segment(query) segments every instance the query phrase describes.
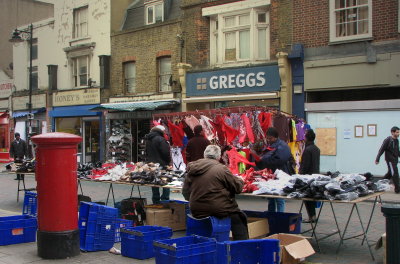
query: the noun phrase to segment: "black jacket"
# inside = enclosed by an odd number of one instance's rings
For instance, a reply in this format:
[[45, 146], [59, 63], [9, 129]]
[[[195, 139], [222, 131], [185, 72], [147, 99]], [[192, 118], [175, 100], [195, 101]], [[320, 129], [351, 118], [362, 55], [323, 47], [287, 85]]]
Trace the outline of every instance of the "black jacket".
[[379, 162], [380, 157], [385, 151], [385, 160], [388, 162], [394, 163], [398, 163], [399, 155], [399, 140], [397, 139], [393, 139], [393, 137], [389, 135], [383, 142], [381, 147], [378, 152], [378, 154], [376, 158], [376, 162]]
[[27, 155], [27, 146], [26, 141], [25, 141], [21, 139], [19, 141], [15, 140], [11, 143], [10, 150], [10, 154], [14, 159], [21, 160]]
[[170, 146], [163, 136], [163, 132], [161, 130], [153, 128], [150, 132], [150, 133], [145, 136], [146, 142], [146, 150], [147, 162], [159, 163], [162, 166], [166, 166], [170, 164], [171, 160], [170, 150]]
[[186, 148], [186, 158], [187, 162], [196, 161], [196, 160], [204, 158], [204, 151], [209, 144], [210, 146], [210, 142], [208, 139], [201, 135], [197, 135], [193, 137], [189, 140], [189, 141]]
[[307, 174], [312, 175], [310, 174], [320, 173], [320, 149], [312, 142], [307, 142], [304, 150], [302, 156], [300, 164], [299, 174]]

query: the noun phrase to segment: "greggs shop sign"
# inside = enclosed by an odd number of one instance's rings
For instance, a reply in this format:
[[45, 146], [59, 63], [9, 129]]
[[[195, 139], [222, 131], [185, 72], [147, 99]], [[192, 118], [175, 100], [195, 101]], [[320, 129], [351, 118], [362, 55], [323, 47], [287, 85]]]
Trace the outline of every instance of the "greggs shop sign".
[[241, 68], [227, 69], [216, 71], [199, 72], [193, 73], [187, 73], [186, 77], [187, 91], [187, 96], [221, 95], [226, 94], [235, 94], [261, 92], [268, 92], [280, 90], [280, 83], [279, 70], [277, 65], [269, 65], [267, 66], [262, 66], [247, 68]]

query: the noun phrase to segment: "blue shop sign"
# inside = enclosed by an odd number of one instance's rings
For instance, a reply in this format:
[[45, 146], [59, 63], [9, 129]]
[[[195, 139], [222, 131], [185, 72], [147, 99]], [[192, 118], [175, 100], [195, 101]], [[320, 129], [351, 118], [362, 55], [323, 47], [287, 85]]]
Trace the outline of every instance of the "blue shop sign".
[[278, 91], [280, 90], [280, 83], [279, 70], [277, 65], [270, 65], [266, 66], [262, 66], [247, 68], [242, 68], [228, 69], [216, 71], [212, 71], [197, 73], [187, 73], [186, 79], [187, 89], [187, 96], [221, 95], [226, 94], [236, 94]]

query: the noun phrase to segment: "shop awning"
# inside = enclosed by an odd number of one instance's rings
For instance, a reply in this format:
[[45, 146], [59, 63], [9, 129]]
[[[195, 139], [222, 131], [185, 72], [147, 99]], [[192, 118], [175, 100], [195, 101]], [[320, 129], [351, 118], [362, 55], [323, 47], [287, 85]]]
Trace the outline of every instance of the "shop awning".
[[53, 107], [53, 110], [49, 111], [49, 116], [52, 117], [65, 117], [84, 116], [100, 116], [103, 114], [100, 112], [95, 112], [90, 110], [93, 108], [98, 106], [100, 105], [74, 105], [76, 106], [71, 106]]
[[[29, 113], [29, 111], [16, 111], [12, 113], [12, 117], [15, 118], [24, 117], [28, 115]], [[42, 113], [46, 111], [46, 108], [44, 107], [41, 108], [33, 110], [32, 111], [33, 114]]]
[[156, 100], [152, 101], [137, 101], [133, 102], [113, 103], [101, 104], [100, 106], [92, 108], [91, 110], [94, 111], [108, 110], [119, 111], [126, 111], [130, 112], [144, 110], [151, 111], [162, 107], [167, 106], [175, 105], [180, 103], [179, 100]]

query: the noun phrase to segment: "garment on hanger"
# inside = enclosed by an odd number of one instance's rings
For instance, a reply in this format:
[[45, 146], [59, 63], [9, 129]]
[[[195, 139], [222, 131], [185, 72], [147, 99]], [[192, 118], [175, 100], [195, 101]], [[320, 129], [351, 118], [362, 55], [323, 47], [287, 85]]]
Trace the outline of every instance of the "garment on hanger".
[[189, 126], [193, 131], [195, 126], [200, 125], [200, 124], [199, 120], [194, 116], [193, 115], [185, 117], [185, 121], [188, 126]]
[[231, 148], [233, 149], [226, 151], [227, 155], [228, 155], [229, 163], [228, 167], [232, 173], [233, 174], [238, 174], [239, 172], [239, 163], [242, 162], [249, 165], [254, 166], [256, 166], [256, 164], [247, 160], [247, 159], [240, 154], [239, 154], [235, 148]]
[[[253, 129], [252, 128], [249, 117], [245, 114], [242, 114], [241, 117], [242, 120], [244, 125], [246, 134], [249, 142], [253, 143], [255, 142], [254, 137]], [[241, 143], [245, 142], [243, 141], [239, 142]]]
[[221, 116], [217, 116], [214, 121], [211, 121], [212, 126], [214, 127], [214, 131], [216, 132], [218, 141], [221, 146], [226, 144], [225, 140], [226, 142], [225, 138], [225, 134], [223, 128], [223, 121]]
[[277, 129], [279, 134], [279, 138], [287, 142], [290, 140], [289, 129], [289, 118], [282, 114], [278, 114], [274, 116], [273, 121], [273, 126]]
[[178, 125], [173, 124], [172, 122], [168, 120], [168, 125], [172, 139], [172, 146], [176, 146], [181, 147], [183, 146], [183, 140], [184, 134], [183, 125], [180, 124]]
[[202, 115], [200, 115], [200, 119], [199, 121], [202, 127], [206, 137], [209, 141], [213, 140], [216, 137], [215, 134], [213, 126], [211, 123], [212, 120], [206, 116]]
[[305, 127], [303, 122], [298, 122], [296, 125], [297, 136], [296, 140], [299, 141], [301, 141], [305, 139]]
[[185, 171], [186, 169], [186, 165], [183, 159], [182, 152], [181, 154], [181, 149], [178, 147], [172, 147], [171, 150], [171, 154], [173, 166], [173, 170], [175, 171], [177, 170], [181, 171]]
[[268, 128], [272, 126], [272, 114], [269, 112], [260, 112], [257, 117], [259, 121], [261, 127], [264, 133], [268, 130]]

